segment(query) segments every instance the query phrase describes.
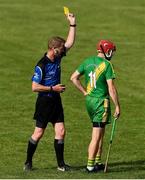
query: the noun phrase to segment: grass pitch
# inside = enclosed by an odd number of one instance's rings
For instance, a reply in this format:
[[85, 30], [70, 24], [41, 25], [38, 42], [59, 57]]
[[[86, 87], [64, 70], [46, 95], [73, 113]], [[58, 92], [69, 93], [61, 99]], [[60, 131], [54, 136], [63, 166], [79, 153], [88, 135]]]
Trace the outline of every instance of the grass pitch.
[[[145, 16], [144, 14], [145, 0], [110, 0], [112, 1], [104, 0], [100, 1], [88, 0], [69, 1], [64, 0], [58, 1], [42, 0], [0, 0], [0, 80], [1, 84], [0, 88], [1, 100], [0, 107], [1, 111], [0, 114], [1, 123], [0, 130], [0, 178], [8, 178], [21, 179], [25, 178], [34, 179], [47, 178], [75, 179], [79, 178], [86, 179], [106, 178], [104, 179], [119, 178], [145, 178], [145, 148], [144, 143], [145, 139], [144, 132], [144, 125], [145, 115], [144, 111], [145, 87], [144, 83], [145, 71], [143, 70], [145, 65], [145, 53], [144, 49], [145, 41], [145, 34], [144, 30], [145, 24]], [[98, 40], [107, 38], [115, 42], [117, 46], [117, 51], [112, 61], [114, 65], [117, 76], [116, 83], [119, 93], [122, 112], [118, 122], [109, 161], [109, 169], [108, 173], [87, 174], [84, 170], [87, 160], [87, 148], [90, 140], [91, 130], [91, 126], [84, 104], [84, 98], [74, 87], [69, 81], [70, 75], [85, 57], [96, 54], [95, 46]], [[47, 49], [47, 41], [50, 36], [57, 35], [66, 37], [69, 25], [64, 16], [63, 9], [64, 5], [69, 7], [72, 12], [74, 12], [77, 18], [77, 35], [76, 42], [73, 48], [64, 59], [62, 63], [62, 83], [67, 85], [67, 90], [62, 96], [65, 114], [65, 121], [67, 132], [65, 143], [65, 160], [73, 167], [71, 172], [66, 172], [62, 173], [56, 171], [56, 163], [53, 145], [53, 139], [54, 133], [51, 125], [49, 125], [42, 140], [39, 144], [38, 148], [34, 157], [34, 163], [35, 170], [29, 173], [24, 173], [22, 168], [26, 155], [27, 142], [34, 128], [33, 120], [32, 119], [36, 95], [31, 92], [31, 78], [35, 64]], [[104, 144], [103, 161], [105, 161], [110, 135], [111, 126], [107, 126]]]

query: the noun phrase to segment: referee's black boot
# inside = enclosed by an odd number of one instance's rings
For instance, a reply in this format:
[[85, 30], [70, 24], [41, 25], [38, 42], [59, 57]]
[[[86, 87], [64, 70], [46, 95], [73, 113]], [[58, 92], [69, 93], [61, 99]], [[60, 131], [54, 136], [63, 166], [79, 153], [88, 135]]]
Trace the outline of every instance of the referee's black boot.
[[58, 166], [57, 170], [64, 172], [65, 171], [69, 171], [70, 170], [70, 166], [66, 164], [62, 165], [64, 166]]
[[23, 170], [26, 171], [31, 171], [32, 169], [32, 162], [25, 162]]

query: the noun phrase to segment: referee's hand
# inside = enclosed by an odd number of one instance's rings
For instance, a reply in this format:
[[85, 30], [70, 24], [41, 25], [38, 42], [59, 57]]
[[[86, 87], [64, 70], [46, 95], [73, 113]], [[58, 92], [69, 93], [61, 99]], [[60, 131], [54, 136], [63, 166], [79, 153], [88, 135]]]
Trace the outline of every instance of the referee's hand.
[[71, 25], [72, 23], [72, 25], [76, 24], [76, 20], [74, 14], [73, 13], [69, 13], [67, 16], [67, 18]]
[[56, 92], [60, 93], [64, 92], [66, 88], [65, 85], [61, 84], [58, 84], [52, 87], [54, 92]]

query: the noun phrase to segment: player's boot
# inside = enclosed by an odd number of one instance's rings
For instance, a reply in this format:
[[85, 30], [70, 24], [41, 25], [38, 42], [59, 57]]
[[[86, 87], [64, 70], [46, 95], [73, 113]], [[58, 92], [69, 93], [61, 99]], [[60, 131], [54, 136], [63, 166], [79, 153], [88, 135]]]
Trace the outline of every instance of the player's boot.
[[89, 170], [86, 166], [86, 171], [89, 173], [97, 173], [98, 171], [98, 167], [97, 166], [93, 166], [95, 167], [91, 170]]
[[105, 166], [104, 164], [100, 163], [96, 163], [96, 165], [95, 165], [98, 170], [98, 171], [103, 170], [104, 170]]

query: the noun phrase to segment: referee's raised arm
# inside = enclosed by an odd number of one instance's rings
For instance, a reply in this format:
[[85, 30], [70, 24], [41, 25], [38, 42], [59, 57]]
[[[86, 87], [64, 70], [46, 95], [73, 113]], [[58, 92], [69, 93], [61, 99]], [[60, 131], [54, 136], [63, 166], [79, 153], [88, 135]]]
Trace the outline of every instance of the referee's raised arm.
[[67, 38], [65, 44], [66, 50], [69, 50], [73, 45], [75, 41], [76, 31], [76, 19], [74, 15], [75, 14], [69, 13], [66, 15], [69, 22], [69, 26], [70, 26]]

